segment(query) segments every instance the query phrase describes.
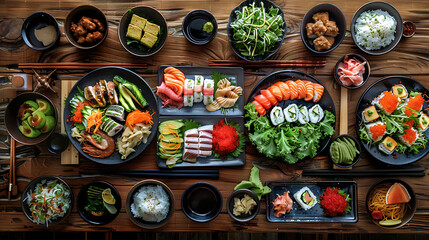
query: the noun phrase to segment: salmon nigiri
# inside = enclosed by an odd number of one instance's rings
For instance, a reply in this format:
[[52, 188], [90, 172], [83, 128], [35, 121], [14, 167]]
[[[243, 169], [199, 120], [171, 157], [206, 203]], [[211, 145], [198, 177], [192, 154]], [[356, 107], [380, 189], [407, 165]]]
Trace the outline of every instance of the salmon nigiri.
[[306, 97], [306, 93], [307, 93], [306, 87], [303, 81], [301, 80], [296, 80], [295, 82], [297, 85], [298, 95], [298, 99], [304, 99]]
[[277, 99], [276, 98], [270, 91], [266, 90], [261, 90], [261, 94], [265, 96], [270, 102], [272, 106], [276, 106], [278, 103]]
[[276, 97], [277, 101], [282, 101], [283, 99], [283, 95], [279, 87], [278, 87], [274, 85], [270, 86], [267, 90], [268, 90]]
[[256, 110], [259, 114], [260, 115], [265, 115], [266, 113], [266, 109], [257, 101], [255, 100], [251, 103], [255, 104], [256, 108]]
[[164, 69], [164, 73], [168, 73], [173, 75], [184, 84], [185, 80], [185, 76], [184, 73], [176, 68], [172, 67], [168, 67]]
[[317, 83], [313, 83], [314, 89], [314, 93], [313, 102], [316, 103], [322, 98], [324, 91], [324, 87], [321, 85]]
[[307, 92], [306, 90], [306, 97], [303, 99], [306, 101], [312, 101], [314, 97], [314, 86], [312, 82], [308, 81], [304, 81], [306, 88]]
[[290, 91], [289, 86], [285, 83], [281, 81], [278, 82], [274, 84], [274, 85], [279, 87], [281, 91], [283, 96], [283, 100], [289, 100], [291, 94]]
[[290, 100], [293, 100], [298, 98], [298, 88], [297, 84], [293, 81], [291, 80], [289, 80], [285, 82], [288, 86], [290, 90]]
[[179, 96], [183, 94], [183, 92], [184, 84], [173, 75], [171, 74], [166, 73], [165, 75], [164, 73], [164, 79], [165, 85], [174, 91]]
[[255, 101], [256, 101], [266, 109], [268, 110], [271, 106], [271, 103], [270, 102], [264, 95], [260, 94], [254, 97]]

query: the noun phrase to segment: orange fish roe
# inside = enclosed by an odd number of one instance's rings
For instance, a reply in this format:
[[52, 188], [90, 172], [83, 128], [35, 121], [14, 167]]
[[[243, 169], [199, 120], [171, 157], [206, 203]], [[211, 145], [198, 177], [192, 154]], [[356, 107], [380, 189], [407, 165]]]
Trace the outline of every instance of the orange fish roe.
[[376, 141], [378, 137], [384, 135], [386, 129], [386, 125], [384, 124], [377, 124], [379, 125], [371, 126], [369, 129], [372, 135], [373, 140]]
[[418, 137], [418, 133], [413, 129], [411, 127], [407, 130], [404, 130], [405, 134], [402, 135], [403, 140], [407, 142], [411, 145], [417, 138]]
[[424, 103], [424, 100], [422, 95], [420, 94], [414, 97], [409, 98], [409, 100], [405, 108], [404, 113], [408, 115], [409, 116], [413, 115], [412, 114], [417, 117], [417, 114], [413, 113], [410, 109], [417, 111], [420, 111]]
[[384, 110], [390, 114], [397, 108], [400, 102], [400, 99], [394, 94], [390, 92], [385, 91], [383, 92], [384, 96], [383, 97], [379, 99], [379, 103], [383, 108]]

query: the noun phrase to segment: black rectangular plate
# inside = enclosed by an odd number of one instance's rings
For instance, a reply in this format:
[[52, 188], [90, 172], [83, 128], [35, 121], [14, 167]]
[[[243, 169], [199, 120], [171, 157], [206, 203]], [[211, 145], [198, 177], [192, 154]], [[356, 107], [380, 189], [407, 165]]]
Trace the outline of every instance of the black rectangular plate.
[[[182, 71], [187, 79], [195, 79], [195, 75], [201, 75], [205, 78], [212, 79], [212, 71], [223, 74], [238, 86], [239, 86], [244, 90], [244, 75], [243, 68], [239, 67], [203, 67], [181, 66], [173, 66]], [[225, 116], [225, 114], [220, 110], [212, 112], [207, 111], [203, 103], [194, 103], [193, 107], [183, 107], [180, 109], [167, 107], [163, 108], [161, 99], [158, 96], [158, 107], [160, 116], [165, 115], [190, 115], [199, 116], [203, 115], [218, 116]], [[233, 109], [229, 109], [225, 112], [227, 116], [244, 116], [244, 92], [238, 99], [238, 107]], [[160, 65], [158, 72], [158, 85], [159, 87], [164, 80], [164, 69], [170, 66]]]
[[[174, 166], [174, 168], [181, 168], [204, 167], [222, 167], [241, 166], [245, 165], [245, 151], [243, 151], [238, 158], [234, 159], [224, 159], [226, 160], [215, 158], [213, 155], [208, 157], [198, 157], [196, 163], [185, 162], [179, 163]], [[185, 120], [187, 119], [191, 119], [202, 125], [210, 125], [218, 124], [219, 120], [223, 120], [229, 122], [234, 122], [239, 124], [241, 131], [244, 132], [244, 118], [239, 116], [235, 117], [230, 117], [214, 116], [210, 117], [202, 116], [160, 116], [159, 123], [168, 120], [172, 120], [181, 119]], [[169, 168], [166, 164], [166, 160], [161, 158], [157, 155], [157, 166], [160, 168]], [[157, 128], [157, 152], [159, 151], [158, 146], [159, 132]]]
[[[267, 185], [272, 189], [271, 193], [267, 196], [267, 220], [270, 222], [331, 222], [354, 223], [358, 222], [357, 201], [357, 187], [356, 182], [352, 181], [307, 181], [297, 182], [287, 181], [279, 182], [273, 181], [275, 182], [267, 182]], [[327, 187], [336, 187], [341, 189], [350, 194], [352, 210], [344, 216], [328, 217], [323, 215], [323, 210], [318, 202], [313, 208], [306, 211], [302, 209], [293, 196], [297, 191], [306, 186], [311, 190], [319, 201], [319, 198]], [[275, 217], [272, 203], [277, 197], [277, 195], [282, 195], [286, 191], [290, 191], [289, 195], [293, 201], [293, 207], [291, 211], [279, 218]]]

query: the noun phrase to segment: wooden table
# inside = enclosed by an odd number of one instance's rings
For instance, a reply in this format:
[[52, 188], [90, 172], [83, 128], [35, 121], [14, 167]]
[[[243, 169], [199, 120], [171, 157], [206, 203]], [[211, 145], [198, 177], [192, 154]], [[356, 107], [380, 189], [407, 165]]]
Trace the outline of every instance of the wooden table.
[[[30, 49], [17, 36], [20, 29], [16, 27], [30, 14], [37, 11], [46, 11], [58, 19], [62, 25], [66, 15], [72, 8], [90, 2], [81, 0], [67, 1], [31, 1], [0, 1], [0, 49], [0, 67], [25, 62], [99, 62], [148, 63], [149, 69], [137, 72], [154, 88], [157, 83], [157, 69], [160, 64], [176, 65], [207, 66], [210, 59], [237, 59], [229, 45], [226, 33], [226, 26], [230, 12], [241, 0], [198, 1], [190, 0], [150, 0], [142, 3], [159, 9], [167, 20], [169, 28], [169, 36], [163, 49], [153, 57], [145, 58], [134, 57], [125, 51], [118, 41], [117, 26], [122, 15], [128, 8], [141, 4], [134, 1], [99, 1], [93, 2], [107, 15], [110, 29], [108, 37], [97, 49], [82, 51], [70, 45], [62, 33], [59, 46], [46, 52], [40, 52]], [[157, 230], [182, 232], [197, 231], [237, 231], [266, 232], [289, 231], [366, 233], [367, 232], [429, 233], [429, 176], [421, 178], [401, 178], [412, 186], [417, 196], [417, 211], [410, 223], [398, 230], [384, 230], [373, 224], [366, 212], [364, 200], [369, 187], [379, 178], [367, 178], [355, 179], [358, 185], [359, 222], [354, 224], [331, 223], [296, 223], [280, 224], [268, 223], [266, 219], [266, 208], [264, 200], [259, 215], [248, 223], [241, 224], [232, 220], [227, 213], [225, 203], [220, 215], [213, 221], [206, 223], [196, 223], [187, 218], [181, 210], [180, 201], [183, 192], [189, 185], [202, 180], [160, 179], [172, 188], [175, 196], [175, 212], [168, 224]], [[391, 0], [404, 19], [411, 20], [417, 24], [417, 33], [412, 39], [403, 39], [393, 52], [380, 56], [364, 56], [370, 61], [372, 70], [370, 79], [364, 87], [349, 92], [349, 133], [356, 135], [354, 125], [354, 113], [357, 101], [367, 87], [380, 78], [393, 75], [403, 75], [416, 79], [429, 89], [429, 2], [425, 0], [415, 0], [407, 1]], [[45, 153], [38, 157], [25, 162], [17, 171], [19, 178], [19, 190], [23, 189], [29, 180], [41, 175], [58, 175], [64, 178], [72, 187], [76, 195], [84, 184], [97, 179], [109, 181], [119, 190], [122, 197], [123, 206], [117, 219], [108, 225], [98, 227], [85, 222], [78, 214], [75, 207], [69, 218], [60, 224], [48, 229], [54, 231], [144, 231], [132, 223], [125, 211], [125, 200], [128, 192], [139, 179], [104, 177], [80, 177], [78, 173], [79, 169], [111, 169], [82, 158], [79, 166], [61, 166], [59, 157], [46, 153], [46, 148], [42, 146]], [[352, 52], [362, 54], [354, 44], [349, 32], [340, 46], [334, 51], [325, 55], [315, 55], [305, 48], [300, 38], [299, 29], [302, 18], [308, 9], [321, 2], [313, 0], [303, 1], [273, 1], [283, 9], [288, 27], [285, 41], [279, 51], [272, 59], [291, 59], [326, 60], [328, 66], [321, 68], [295, 68], [310, 74], [321, 80], [333, 97], [339, 117], [339, 99], [340, 88], [333, 80], [333, 68], [337, 60], [345, 54]], [[263, 181], [280, 180], [324, 180], [320, 178], [304, 178], [300, 176], [301, 169], [329, 169], [331, 165], [326, 153], [305, 163], [292, 166], [267, 159], [260, 155], [253, 146], [247, 145], [246, 163], [244, 167], [221, 169], [219, 180], [207, 180], [219, 188], [225, 201], [237, 183], [247, 178], [253, 163], [261, 167], [261, 177]], [[187, 42], [181, 32], [181, 24], [184, 16], [190, 11], [199, 8], [209, 10], [217, 19], [220, 30], [214, 41], [205, 46], [196, 46]], [[44, 226], [38, 226], [28, 221], [22, 212], [19, 202], [0, 202], [0, 231], [44, 231]], [[113, 168], [128, 169], [134, 168], [147, 169], [156, 169], [155, 153], [156, 147], [155, 140], [140, 157], [130, 162]], [[282, 69], [263, 68], [265, 69], [245, 69], [245, 94], [246, 98], [256, 83], [268, 74]], [[367, 1], [360, 0], [350, 1], [334, 0], [330, 2], [338, 6], [344, 13], [348, 26], [355, 11]], [[86, 71], [61, 71], [57, 76], [57, 80], [72, 79], [78, 80]], [[381, 165], [375, 160], [369, 160], [366, 152], [355, 168], [370, 168]], [[428, 156], [416, 163], [421, 166], [428, 167]], [[16, 72], [21, 70], [1, 68], [0, 73]], [[49, 97], [59, 105], [61, 99], [50, 93]], [[60, 90], [58, 80], [55, 89]]]

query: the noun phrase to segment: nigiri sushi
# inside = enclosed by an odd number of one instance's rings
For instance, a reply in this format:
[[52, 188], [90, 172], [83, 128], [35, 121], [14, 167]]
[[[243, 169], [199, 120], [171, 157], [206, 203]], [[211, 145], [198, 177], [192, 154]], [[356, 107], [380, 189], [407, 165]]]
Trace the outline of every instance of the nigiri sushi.
[[313, 83], [314, 89], [314, 93], [313, 102], [315, 103], [319, 102], [322, 97], [324, 92], [324, 88], [321, 84], [315, 83]]
[[392, 154], [394, 150], [395, 150], [398, 145], [398, 144], [394, 139], [389, 136], [385, 136], [387, 137], [379, 144], [378, 149], [388, 155]]
[[283, 95], [279, 87], [278, 87], [274, 85], [270, 86], [267, 90], [269, 90], [276, 98], [278, 102], [279, 100], [279, 102], [283, 100]]
[[206, 79], [204, 80], [204, 84], [203, 95], [204, 93], [203, 99], [204, 105], [208, 105], [214, 102], [214, 98], [213, 94], [214, 92], [214, 81], [210, 79]]
[[313, 83], [309, 81], [305, 81], [306, 91], [306, 95], [304, 99], [306, 101], [312, 101], [314, 97], [314, 87]]
[[285, 83], [281, 81], [278, 82], [274, 84], [274, 85], [279, 87], [281, 91], [283, 96], [283, 100], [289, 100], [291, 94], [290, 91], [289, 86]]
[[260, 94], [254, 97], [255, 101], [256, 101], [260, 104], [267, 110], [272, 106], [270, 102], [264, 95]]
[[270, 119], [273, 125], [276, 126], [284, 122], [285, 120], [283, 111], [281, 107], [277, 106], [271, 110], [270, 117]]
[[266, 114], [266, 109], [256, 100], [251, 103], [255, 104], [256, 108], [256, 110], [260, 116], [261, 114], [262, 116]]
[[290, 105], [284, 109], [284, 115], [287, 122], [296, 122], [298, 119], [298, 115], [299, 109], [297, 105], [296, 104], [292, 104]]
[[307, 93], [306, 87], [303, 81], [301, 80], [296, 80], [295, 82], [297, 85], [298, 95], [298, 99], [304, 99], [306, 97], [306, 93]]
[[293, 81], [291, 80], [289, 80], [285, 82], [288, 86], [290, 90], [290, 100], [292, 100], [297, 99], [299, 94], [298, 93], [298, 88], [297, 84]]
[[377, 122], [369, 124], [367, 124], [366, 127], [371, 138], [374, 142], [380, 141], [382, 139], [386, 132], [386, 124], [380, 121]]
[[308, 110], [306, 106], [302, 106], [299, 110], [298, 119], [301, 124], [305, 124], [309, 122], [309, 114]]
[[203, 100], [203, 91], [204, 77], [200, 75], [195, 75], [194, 95], [194, 101], [195, 103], [202, 102]]
[[190, 79], [185, 79], [184, 94], [184, 106], [192, 107], [194, 102], [194, 84], [194, 80]]
[[392, 87], [392, 93], [396, 95], [401, 99], [406, 99], [408, 96], [408, 92], [404, 85], [400, 84], [397, 84]]
[[270, 102], [272, 106], [276, 106], [278, 103], [278, 102], [275, 96], [268, 90], [261, 90], [261, 94], [265, 96]]
[[311, 123], [317, 123], [321, 121], [322, 121], [323, 117], [324, 117], [324, 113], [322, 107], [318, 104], [315, 105], [309, 109], [309, 118]]
[[373, 100], [372, 104], [376, 105], [377, 107], [385, 113], [389, 115], [395, 111], [399, 105], [401, 101], [399, 97], [392, 93], [393, 92], [383, 91], [378, 97]]

